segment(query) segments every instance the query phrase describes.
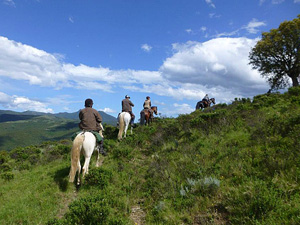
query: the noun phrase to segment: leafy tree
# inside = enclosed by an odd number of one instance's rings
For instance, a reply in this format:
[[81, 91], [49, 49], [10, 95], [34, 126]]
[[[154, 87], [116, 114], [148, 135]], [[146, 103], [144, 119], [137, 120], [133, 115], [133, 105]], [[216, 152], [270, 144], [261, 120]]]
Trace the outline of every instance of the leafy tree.
[[267, 78], [272, 90], [273, 89], [278, 89], [287, 87], [289, 84], [289, 78], [291, 78], [293, 86], [299, 86], [300, 66], [300, 14], [298, 17], [291, 21], [285, 21], [281, 23], [278, 29], [271, 29], [270, 32], [262, 32], [262, 38], [255, 46], [251, 51], [249, 55], [250, 63], [254, 69], [258, 69], [262, 76]]

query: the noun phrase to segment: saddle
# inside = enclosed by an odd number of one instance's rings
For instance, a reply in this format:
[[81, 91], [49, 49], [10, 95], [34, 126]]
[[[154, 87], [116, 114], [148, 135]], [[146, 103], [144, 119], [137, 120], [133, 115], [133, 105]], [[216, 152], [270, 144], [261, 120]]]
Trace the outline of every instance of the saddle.
[[206, 99], [203, 99], [202, 101], [204, 108], [208, 107], [209, 103]]
[[90, 132], [95, 136], [96, 140], [97, 143], [101, 143], [101, 142], [103, 139], [98, 132], [94, 131], [79, 131], [75, 133], [71, 136], [71, 140], [73, 141], [78, 134], [82, 132]]

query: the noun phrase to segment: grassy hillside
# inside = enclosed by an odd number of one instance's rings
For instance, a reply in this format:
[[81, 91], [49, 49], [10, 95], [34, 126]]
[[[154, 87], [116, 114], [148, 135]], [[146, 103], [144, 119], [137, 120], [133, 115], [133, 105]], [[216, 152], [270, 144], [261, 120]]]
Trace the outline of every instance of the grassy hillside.
[[[0, 152], [0, 202], [0, 224], [159, 224], [300, 224], [300, 218], [300, 150], [300, 88], [291, 88], [287, 93], [256, 96], [253, 100], [247, 99], [236, 99], [231, 105], [221, 104], [203, 111], [196, 111], [188, 115], [182, 115], [175, 119], [159, 119], [149, 127], [139, 127], [134, 129], [134, 133], [121, 142], [117, 141], [117, 131], [115, 127], [107, 126], [106, 131], [105, 148], [108, 152], [101, 168], [95, 168], [95, 157], [91, 162], [91, 169], [82, 186], [78, 188], [68, 182], [70, 142], [55, 142], [15, 149], [9, 152]], [[9, 216], [14, 209], [14, 217]]]
[[[54, 140], [60, 140], [66, 138], [70, 138], [74, 132], [79, 131], [78, 125], [79, 121], [78, 116], [78, 112], [72, 113], [66, 113], [50, 114], [27, 111], [22, 113], [11, 111], [4, 110], [0, 110], [0, 150], [10, 150], [16, 147], [21, 146], [25, 146], [35, 144], [39, 144], [45, 141]], [[113, 117], [103, 112], [99, 112], [102, 116], [103, 120], [103, 124], [116, 125], [116, 118]]]
[[0, 150], [11, 150], [11, 149], [19, 146], [22, 147], [29, 145], [39, 144], [45, 141], [54, 140], [58, 140], [71, 137], [73, 133], [79, 130], [78, 123], [73, 120], [69, 120], [61, 118], [57, 118], [52, 116], [36, 116], [38, 117], [27, 118], [22, 120], [12, 121], [0, 123]]

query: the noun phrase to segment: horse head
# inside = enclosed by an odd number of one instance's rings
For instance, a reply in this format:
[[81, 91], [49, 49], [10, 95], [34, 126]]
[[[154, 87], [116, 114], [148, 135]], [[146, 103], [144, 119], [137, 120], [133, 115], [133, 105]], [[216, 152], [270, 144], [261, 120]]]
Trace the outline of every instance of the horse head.
[[215, 98], [211, 98], [210, 100], [214, 105], [215, 103]]
[[151, 108], [155, 114], [156, 116], [157, 114], [157, 106], [152, 106]]

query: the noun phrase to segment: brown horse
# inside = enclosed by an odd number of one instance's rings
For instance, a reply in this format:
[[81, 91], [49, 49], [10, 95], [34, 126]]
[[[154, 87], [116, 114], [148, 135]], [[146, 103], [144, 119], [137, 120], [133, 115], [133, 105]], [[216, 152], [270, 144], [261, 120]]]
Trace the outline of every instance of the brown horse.
[[202, 101], [204, 100], [198, 102], [196, 106], [196, 110], [199, 109], [203, 110], [201, 109], [205, 108], [210, 107], [211, 103], [215, 104], [215, 98], [211, 98], [210, 100], [209, 98], [209, 102], [205, 101]]
[[145, 109], [140, 112], [140, 124], [143, 125], [147, 124], [149, 125], [152, 121], [153, 123], [153, 112], [156, 116], [157, 114], [157, 106], [152, 106], [151, 109], [151, 114], [148, 109]]

